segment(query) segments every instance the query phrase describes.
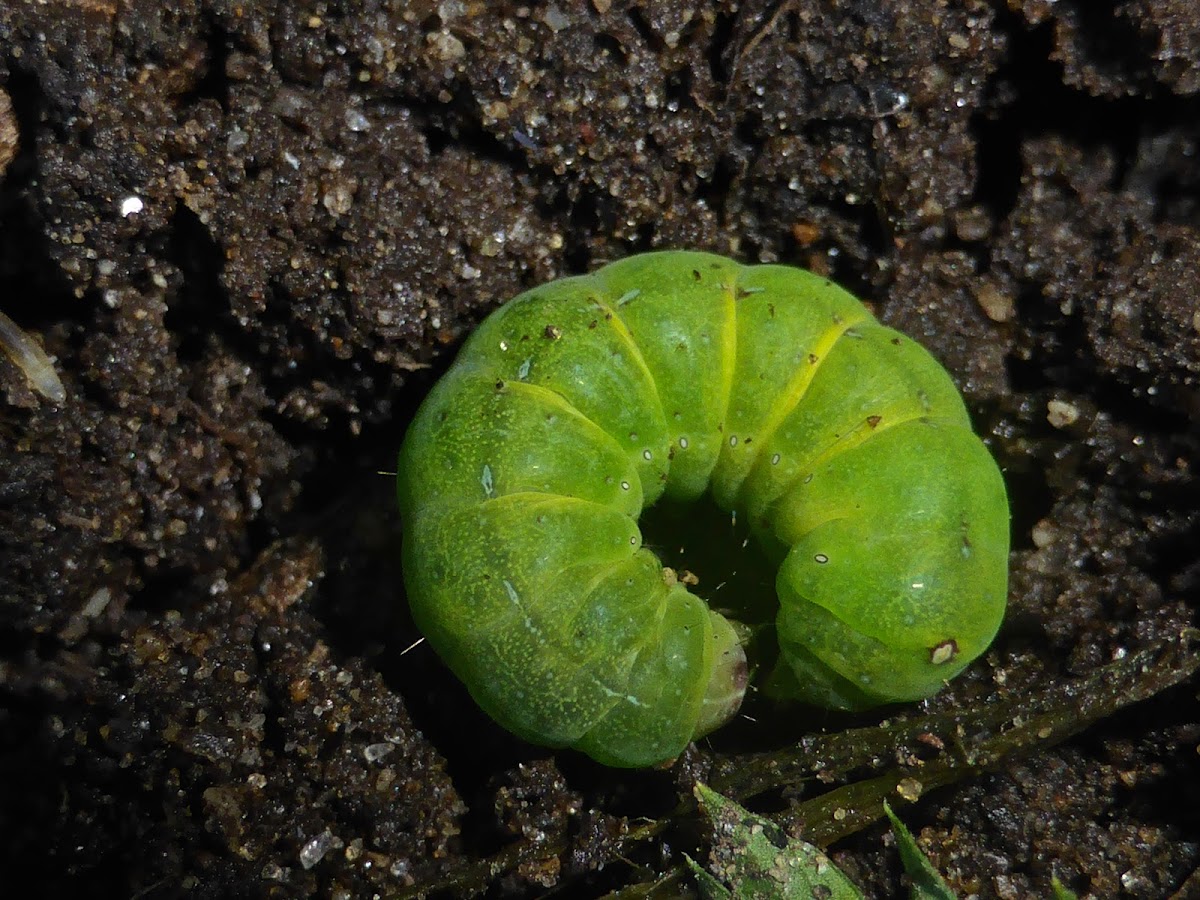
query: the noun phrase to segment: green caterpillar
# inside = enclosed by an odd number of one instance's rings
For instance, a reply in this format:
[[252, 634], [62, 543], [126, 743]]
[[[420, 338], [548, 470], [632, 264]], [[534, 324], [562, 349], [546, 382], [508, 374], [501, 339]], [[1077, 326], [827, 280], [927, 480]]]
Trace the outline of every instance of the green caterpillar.
[[529, 290], [485, 319], [423, 404], [403, 441], [398, 467], [405, 581], [415, 623], [488, 714], [517, 735], [541, 745], [575, 748], [610, 766], [646, 766], [667, 760], [735, 714], [745, 689], [746, 663], [735, 626], [683, 586], [642, 543], [637, 518], [662, 495], [687, 502], [709, 492], [719, 507], [745, 517], [770, 558], [777, 559], [779, 662], [769, 681], [775, 694], [841, 709], [929, 697], [988, 646], [1000, 625], [1006, 603], [1009, 518], [1005, 488], [997, 466], [971, 427], [962, 399], [944, 369], [914, 341], [878, 323], [855, 297], [815, 274], [779, 265], [746, 266], [703, 252], [648, 253]]

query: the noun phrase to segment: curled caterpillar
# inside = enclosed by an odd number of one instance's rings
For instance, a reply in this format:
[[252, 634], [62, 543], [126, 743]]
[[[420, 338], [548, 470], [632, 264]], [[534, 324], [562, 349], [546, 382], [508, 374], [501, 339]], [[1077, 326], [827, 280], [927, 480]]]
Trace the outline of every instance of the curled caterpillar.
[[483, 322], [422, 405], [403, 442], [398, 467], [405, 581], [415, 622], [485, 711], [512, 732], [539, 745], [575, 748], [610, 766], [646, 766], [674, 758], [692, 740], [725, 723], [741, 704], [747, 669], [736, 626], [679, 583], [643, 543], [637, 518], [662, 495], [688, 502], [708, 492], [719, 507], [745, 517], [769, 558], [776, 561], [778, 663], [768, 679], [774, 694], [832, 707], [855, 708], [928, 697], [985, 650], [999, 627], [1006, 603], [1009, 514], [1003, 479], [982, 441], [973, 433], [962, 399], [945, 370], [918, 343], [876, 321], [857, 299], [818, 275], [781, 265], [746, 266], [703, 252], [668, 251], [641, 255], [530, 290], [498, 309]]

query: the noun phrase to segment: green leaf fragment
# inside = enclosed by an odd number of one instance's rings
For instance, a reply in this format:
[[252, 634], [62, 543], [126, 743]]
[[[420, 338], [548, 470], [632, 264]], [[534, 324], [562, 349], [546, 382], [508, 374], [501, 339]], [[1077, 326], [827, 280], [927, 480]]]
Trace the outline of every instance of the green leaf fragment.
[[1055, 876], [1051, 883], [1054, 900], [1077, 900], [1077, 895], [1067, 887]]
[[884, 810], [891, 822], [903, 865], [912, 883], [911, 896], [914, 900], [955, 900], [955, 895], [935, 868], [918, 846], [912, 834], [896, 815], [885, 800], [883, 806]]
[[774, 822], [754, 814], [701, 784], [696, 784], [695, 794], [702, 810], [712, 824], [714, 840], [710, 857], [710, 873], [689, 859], [702, 895], [710, 900], [733, 898], [748, 900], [864, 900], [864, 895], [817, 847], [790, 837]]
[[697, 862], [685, 853], [685, 858], [690, 869], [696, 880], [700, 895], [706, 900], [728, 900], [733, 896], [730, 890], [723, 885]]

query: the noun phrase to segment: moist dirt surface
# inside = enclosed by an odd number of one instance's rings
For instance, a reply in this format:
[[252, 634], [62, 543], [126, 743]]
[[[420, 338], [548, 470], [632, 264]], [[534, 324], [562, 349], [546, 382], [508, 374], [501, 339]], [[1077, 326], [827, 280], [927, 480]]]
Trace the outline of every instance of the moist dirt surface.
[[[446, 895], [594, 897], [635, 884], [640, 897], [687, 894], [682, 853], [703, 859], [709, 837], [688, 802], [696, 778], [719, 780], [738, 760], [856, 728], [1020, 707], [1025, 696], [1078, 697], [1079, 727], [1034, 729], [1030, 743], [976, 759], [927, 792], [921, 777], [957, 752], [953, 729], [813, 778], [744, 792], [745, 805], [785, 820], [808, 801], [884, 770], [905, 772], [891, 800], [960, 896], [1045, 897], [1055, 876], [1081, 896], [1156, 898], [1200, 893], [1200, 720], [1192, 634], [1200, 576], [1200, 13], [1186, 0], [997, 0], [485, 3], [480, 1], [12, 0], [0, 6], [0, 309], [50, 358], [51, 376], [30, 356], [0, 357], [0, 828], [5, 881], [46, 897], [400, 897], [429, 888]], [[520, 290], [642, 250], [684, 247], [814, 268], [865, 298], [884, 321], [921, 340], [952, 372], [1007, 479], [1014, 514], [1010, 614], [993, 648], [943, 693], [924, 704], [851, 718], [763, 704], [665, 769], [625, 773], [517, 741], [489, 721], [417, 634], [404, 602], [391, 470], [407, 421], [476, 322]], [[831, 857], [874, 897], [901, 891], [898, 856], [875, 812], [830, 843]], [[1182, 674], [1115, 713], [1089, 718], [1088, 676], [1167, 653]]]

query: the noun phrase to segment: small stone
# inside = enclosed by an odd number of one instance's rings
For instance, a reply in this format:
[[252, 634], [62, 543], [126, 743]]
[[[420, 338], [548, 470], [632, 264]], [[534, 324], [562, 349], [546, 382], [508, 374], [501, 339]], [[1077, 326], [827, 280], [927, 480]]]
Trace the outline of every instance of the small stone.
[[896, 786], [896, 791], [901, 797], [910, 802], [914, 802], [920, 798], [923, 788], [921, 782], [912, 778], [904, 778]]
[[305, 871], [313, 868], [326, 854], [331, 849], [335, 849], [343, 845], [342, 841], [334, 836], [327, 828], [326, 830], [306, 843], [300, 851], [300, 862]]
[[1072, 425], [1079, 419], [1080, 413], [1078, 407], [1071, 403], [1058, 400], [1050, 400], [1047, 405], [1048, 414], [1047, 419], [1054, 428], [1061, 429]]
[[986, 315], [993, 321], [1001, 323], [1011, 321], [1015, 314], [1015, 305], [1012, 297], [989, 284], [985, 284], [976, 291], [976, 299]]
[[434, 54], [440, 59], [447, 62], [461, 59], [466, 53], [465, 46], [458, 38], [444, 31], [440, 31], [426, 35], [426, 40]]
[[395, 749], [395, 745], [387, 741], [367, 745], [363, 751], [363, 756], [368, 763], [374, 763], [384, 758]]
[[568, 27], [570, 23], [570, 19], [555, 5], [550, 5], [543, 14], [542, 20], [550, 29], [556, 33]]

